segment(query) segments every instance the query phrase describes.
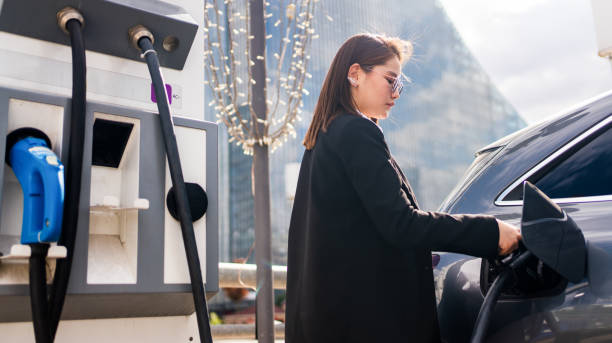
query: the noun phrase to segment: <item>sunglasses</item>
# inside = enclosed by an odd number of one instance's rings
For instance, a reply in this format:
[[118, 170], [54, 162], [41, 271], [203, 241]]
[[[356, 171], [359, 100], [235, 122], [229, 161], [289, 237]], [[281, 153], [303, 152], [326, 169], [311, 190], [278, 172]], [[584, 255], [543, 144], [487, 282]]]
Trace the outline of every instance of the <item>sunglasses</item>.
[[374, 72], [381, 75], [388, 81], [391, 86], [391, 92], [394, 93], [397, 91], [399, 96], [402, 92], [404, 87], [403, 80], [402, 81], [403, 76], [401, 74], [396, 77], [391, 76], [386, 73], [375, 70], [371, 68], [367, 68], [369, 72]]

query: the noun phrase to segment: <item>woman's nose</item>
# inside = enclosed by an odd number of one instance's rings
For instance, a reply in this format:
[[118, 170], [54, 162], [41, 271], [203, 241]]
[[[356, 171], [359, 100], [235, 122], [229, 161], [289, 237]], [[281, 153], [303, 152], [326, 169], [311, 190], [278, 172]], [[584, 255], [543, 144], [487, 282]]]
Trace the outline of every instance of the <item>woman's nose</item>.
[[393, 91], [391, 96], [394, 101], [396, 99], [399, 98], [400, 95], [398, 90], [394, 90], [396, 91]]

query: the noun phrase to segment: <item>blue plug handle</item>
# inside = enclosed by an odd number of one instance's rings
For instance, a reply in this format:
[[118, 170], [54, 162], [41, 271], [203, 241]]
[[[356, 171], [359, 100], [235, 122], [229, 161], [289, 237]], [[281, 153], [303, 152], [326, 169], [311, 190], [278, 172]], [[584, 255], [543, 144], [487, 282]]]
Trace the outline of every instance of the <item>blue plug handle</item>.
[[58, 242], [61, 231], [64, 197], [64, 167], [54, 153], [47, 146], [45, 140], [33, 137], [27, 137], [14, 144], [10, 151], [9, 160], [14, 172], [22, 187], [24, 199], [23, 219], [21, 244]]

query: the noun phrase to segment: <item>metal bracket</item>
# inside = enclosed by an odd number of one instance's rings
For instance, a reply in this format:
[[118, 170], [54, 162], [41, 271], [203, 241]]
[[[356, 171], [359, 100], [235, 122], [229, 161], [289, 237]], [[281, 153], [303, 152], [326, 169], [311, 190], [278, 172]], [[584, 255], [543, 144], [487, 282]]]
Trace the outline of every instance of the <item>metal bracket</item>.
[[[18, 263], [27, 263], [31, 255], [31, 247], [28, 245], [16, 244], [11, 246], [10, 252], [8, 255], [0, 256], [0, 262], [5, 263], [9, 262]], [[67, 257], [67, 250], [65, 246], [53, 245], [55, 246], [50, 246], [47, 255], [47, 259], [59, 259]]]

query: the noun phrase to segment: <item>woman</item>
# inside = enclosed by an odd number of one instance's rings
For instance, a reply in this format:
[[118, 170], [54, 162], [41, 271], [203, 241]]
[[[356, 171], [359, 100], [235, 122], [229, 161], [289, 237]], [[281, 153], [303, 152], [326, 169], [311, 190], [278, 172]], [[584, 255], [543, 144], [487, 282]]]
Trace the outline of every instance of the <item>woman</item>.
[[411, 55], [412, 45], [399, 39], [361, 33], [348, 39], [337, 52], [324, 82], [304, 144], [306, 148], [301, 165], [289, 231], [288, 270], [286, 312], [286, 343], [389, 342], [439, 342], [432, 267], [431, 251], [448, 251], [483, 257], [492, 257], [509, 253], [517, 247], [520, 236], [519, 230], [490, 216], [478, 215], [451, 215], [420, 210], [410, 186], [390, 152], [377, 122], [385, 118], [402, 90], [401, 66]]

